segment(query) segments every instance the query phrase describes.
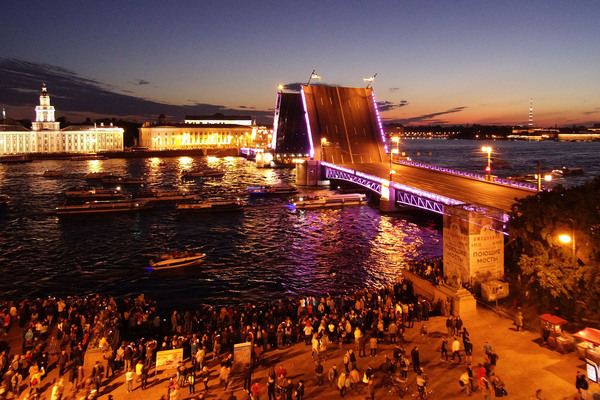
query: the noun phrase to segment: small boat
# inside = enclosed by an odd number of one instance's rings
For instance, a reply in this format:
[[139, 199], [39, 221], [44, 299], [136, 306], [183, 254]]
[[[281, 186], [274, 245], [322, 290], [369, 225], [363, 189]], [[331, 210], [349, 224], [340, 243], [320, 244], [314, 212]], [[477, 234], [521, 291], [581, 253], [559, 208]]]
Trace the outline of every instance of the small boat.
[[339, 207], [355, 205], [360, 205], [364, 203], [368, 200], [365, 194], [361, 193], [353, 193], [351, 194], [337, 194], [317, 196], [302, 196], [292, 200], [291, 207], [297, 209], [318, 208]]
[[44, 178], [45, 177], [62, 177], [64, 174], [65, 173], [61, 170], [47, 170], [42, 174]]
[[518, 175], [512, 176], [507, 177], [508, 180], [510, 180], [518, 182], [537, 182], [538, 178], [537, 174], [526, 174], [522, 175]]
[[164, 191], [155, 190], [151, 191], [136, 192], [132, 193], [132, 198], [135, 199], [144, 200], [152, 202], [164, 202], [186, 200], [196, 200], [198, 196], [197, 194], [193, 193], [184, 190]]
[[585, 170], [582, 168], [571, 168], [564, 166], [561, 168], [552, 170], [552, 174], [556, 176], [557, 176], [580, 175], [585, 173]]
[[73, 187], [64, 192], [67, 198], [92, 199], [121, 199], [125, 197], [125, 196], [120, 189], [116, 189], [102, 188], [91, 186], [84, 186], [80, 187]]
[[149, 263], [151, 269], [156, 270], [177, 268], [186, 266], [195, 265], [201, 263], [206, 256], [206, 254], [202, 253], [185, 252], [181, 253], [175, 252], [176, 253], [161, 255], [155, 260], [151, 260]]
[[86, 180], [99, 180], [105, 177], [107, 177], [113, 175], [112, 173], [108, 172], [91, 172], [85, 175], [85, 177]]
[[146, 183], [144, 179], [138, 178], [128, 177], [124, 177], [116, 175], [103, 176], [100, 180], [103, 184], [125, 184], [138, 185], [142, 185]]
[[177, 204], [176, 209], [183, 212], [209, 212], [232, 211], [242, 211], [244, 206], [243, 202], [239, 199], [234, 200], [230, 200], [212, 201], [189, 203], [185, 203]]
[[201, 170], [184, 171], [182, 174], [182, 179], [207, 178], [219, 178], [224, 176], [226, 172], [216, 169], [203, 169]]
[[495, 167], [493, 168], [510, 168], [510, 165], [504, 160], [500, 158], [496, 157], [491, 157], [490, 160], [491, 164]]
[[298, 189], [292, 186], [286, 185], [268, 185], [264, 186], [249, 187], [247, 190], [250, 195], [288, 195], [297, 193]]
[[138, 201], [120, 201], [95, 201], [82, 204], [74, 205], [65, 204], [56, 208], [57, 215], [81, 214], [100, 213], [131, 212], [146, 210], [153, 207], [146, 202]]

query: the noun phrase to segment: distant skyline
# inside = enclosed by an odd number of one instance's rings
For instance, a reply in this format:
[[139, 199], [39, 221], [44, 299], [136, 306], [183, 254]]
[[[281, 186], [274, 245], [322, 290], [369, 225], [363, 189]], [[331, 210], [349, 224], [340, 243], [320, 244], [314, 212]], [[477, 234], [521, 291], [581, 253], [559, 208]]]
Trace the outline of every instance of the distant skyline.
[[528, 125], [529, 101], [533, 98], [535, 127], [600, 124], [600, 53], [597, 42], [600, 37], [600, 2], [592, 0], [560, 1], [419, 1], [369, 2], [358, 1], [300, 2], [261, 1], [255, 2], [165, 2], [132, 0], [124, 2], [36, 1], [6, 3], [0, 16], [0, 104], [11, 118], [34, 118], [34, 109], [42, 82], [46, 82], [58, 115], [75, 121], [106, 116], [144, 121], [153, 120], [162, 112], [177, 120], [188, 114], [227, 114], [250, 115], [261, 121], [272, 120], [277, 85], [305, 84], [313, 68], [322, 77], [321, 84], [348, 86], [365, 86], [363, 79], [378, 73], [373, 85], [384, 122], [411, 124], [479, 124]]

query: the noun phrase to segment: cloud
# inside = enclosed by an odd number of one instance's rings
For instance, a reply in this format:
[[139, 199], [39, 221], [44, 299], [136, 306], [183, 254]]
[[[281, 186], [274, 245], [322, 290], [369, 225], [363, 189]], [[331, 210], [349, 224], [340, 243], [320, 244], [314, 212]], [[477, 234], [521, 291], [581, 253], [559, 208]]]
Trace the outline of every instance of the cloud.
[[150, 82], [146, 80], [142, 79], [137, 79], [131, 84], [138, 85], [146, 85], [150, 84]]
[[402, 125], [415, 124], [443, 124], [447, 122], [446, 120], [442, 119], [434, 118], [443, 115], [455, 113], [462, 111], [468, 107], [465, 106], [461, 106], [459, 107], [455, 107], [451, 109], [444, 111], [428, 114], [418, 116], [404, 119], [397, 119], [386, 122], [404, 124]]
[[[85, 78], [70, 70], [56, 66], [10, 58], [0, 58], [0, 101], [11, 115], [28, 107], [31, 113], [13, 118], [33, 118], [33, 109], [38, 102], [37, 95], [41, 92], [42, 83], [46, 83], [51, 100], [57, 111], [57, 117], [64, 115], [86, 115], [92, 118], [108, 117], [127, 117], [144, 120], [152, 120], [162, 113], [176, 120], [183, 120], [185, 115], [211, 115], [218, 112], [228, 115], [237, 115], [241, 111], [221, 105], [195, 102], [185, 105], [168, 104], [153, 100], [138, 97], [120, 88], [114, 88], [97, 80]], [[272, 120], [273, 111], [253, 110], [253, 117], [264, 123]], [[136, 84], [147, 84], [145, 80], [137, 79]]]
[[588, 115], [595, 114], [600, 112], [600, 107], [595, 108], [594, 110], [590, 111], [582, 112], [583, 115]]
[[408, 105], [409, 103], [405, 100], [403, 100], [399, 103], [395, 103], [388, 101], [383, 101], [377, 102], [377, 106], [380, 112], [388, 111], [400, 108]]

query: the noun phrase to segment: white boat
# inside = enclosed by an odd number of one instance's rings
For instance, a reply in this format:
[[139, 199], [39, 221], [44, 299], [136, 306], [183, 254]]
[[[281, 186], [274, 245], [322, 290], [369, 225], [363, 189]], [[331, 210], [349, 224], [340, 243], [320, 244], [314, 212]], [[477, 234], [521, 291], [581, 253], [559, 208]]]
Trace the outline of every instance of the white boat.
[[216, 169], [204, 169], [202, 170], [185, 171], [181, 174], [183, 179], [204, 178], [219, 178], [224, 176], [226, 172]]
[[359, 193], [354, 193], [350, 194], [337, 194], [317, 196], [302, 196], [293, 200], [291, 204], [294, 208], [298, 209], [317, 208], [338, 207], [356, 205], [360, 205], [364, 203], [368, 200], [365, 194]]
[[239, 211], [243, 210], [243, 202], [239, 199], [228, 201], [212, 201], [189, 203], [185, 203], [177, 204], [176, 208], [178, 211], [203, 212], [235, 211]]
[[287, 195], [294, 194], [298, 192], [297, 188], [287, 185], [267, 185], [261, 186], [249, 187], [247, 190], [250, 195]]
[[552, 170], [552, 174], [556, 176], [557, 176], [580, 175], [585, 173], [585, 170], [582, 168], [572, 168], [564, 166], [560, 168]]
[[197, 194], [182, 190], [168, 191], [162, 191], [157, 190], [153, 191], [136, 192], [132, 193], [132, 199], [144, 200], [152, 202], [166, 202], [170, 201], [191, 200], [196, 200], [198, 196]]
[[62, 177], [64, 174], [65, 173], [61, 170], [47, 170], [42, 174], [44, 178], [45, 177]]
[[149, 209], [152, 207], [148, 202], [136, 201], [94, 201], [82, 204], [72, 205], [64, 205], [56, 207], [56, 212], [58, 215], [81, 214], [100, 213], [131, 212]]
[[177, 268], [187, 266], [199, 264], [205, 258], [206, 254], [202, 253], [191, 253], [185, 252], [181, 254], [174, 253], [172, 254], [161, 255], [157, 260], [152, 260], [149, 262], [150, 268], [156, 270]]

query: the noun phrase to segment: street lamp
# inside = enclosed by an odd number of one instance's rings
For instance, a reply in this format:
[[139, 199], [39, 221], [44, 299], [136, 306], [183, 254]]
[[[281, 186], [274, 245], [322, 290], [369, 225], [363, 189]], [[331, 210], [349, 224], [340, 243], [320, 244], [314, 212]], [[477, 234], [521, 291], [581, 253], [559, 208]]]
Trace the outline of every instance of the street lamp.
[[571, 237], [567, 234], [562, 234], [558, 237], [561, 242], [567, 244], [572, 243], [572, 261], [575, 266], [576, 264], [576, 251], [575, 230], [575, 224], [573, 219], [572, 218], [568, 218], [571, 224], [572, 231]]
[[325, 147], [327, 143], [327, 139], [324, 137], [322, 138], [321, 139], [321, 161], [324, 161], [324, 147]]
[[487, 165], [486, 170], [487, 174], [487, 178], [488, 182], [490, 180], [491, 168], [491, 157], [492, 147], [488, 146], [484, 146], [483, 148], [482, 146], [482, 151], [487, 153]]

